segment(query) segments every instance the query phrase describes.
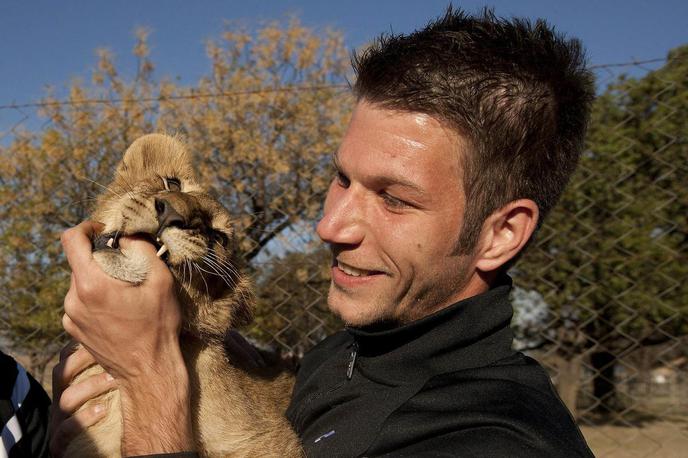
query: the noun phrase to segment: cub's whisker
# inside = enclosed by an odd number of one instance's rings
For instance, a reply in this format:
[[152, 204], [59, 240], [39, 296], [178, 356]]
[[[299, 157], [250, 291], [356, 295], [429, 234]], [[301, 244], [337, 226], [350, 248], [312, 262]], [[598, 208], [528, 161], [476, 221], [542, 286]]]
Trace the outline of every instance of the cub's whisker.
[[225, 267], [234, 277], [239, 277], [239, 273], [237, 269], [229, 262], [221, 258], [211, 249], [207, 252], [207, 256], [211, 259], [215, 261], [220, 265]]
[[118, 193], [109, 187], [102, 184], [96, 181], [91, 179], [84, 176], [79, 176], [78, 178], [88, 181], [98, 186], [120, 198], [123, 197]]
[[204, 257], [202, 260], [204, 263], [214, 271], [215, 275], [219, 276], [223, 278], [230, 288], [236, 288], [236, 283], [232, 277], [218, 265], [213, 261]]
[[192, 265], [198, 269], [199, 271], [200, 276], [203, 281], [203, 282], [205, 285], [206, 290], [206, 294], [209, 298], [210, 296], [208, 285], [204, 277], [200, 271], [201, 270], [202, 270], [198, 264], [194, 262], [192, 262]]

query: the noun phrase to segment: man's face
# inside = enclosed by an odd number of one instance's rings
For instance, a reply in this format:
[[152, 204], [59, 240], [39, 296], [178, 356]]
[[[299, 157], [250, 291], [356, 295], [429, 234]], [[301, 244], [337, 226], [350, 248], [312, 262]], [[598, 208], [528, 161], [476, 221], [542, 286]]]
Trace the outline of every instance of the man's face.
[[437, 120], [424, 114], [395, 112], [361, 101], [354, 111], [348, 130], [334, 159], [338, 172], [329, 189], [325, 204], [324, 215], [317, 228], [318, 235], [331, 246], [333, 254], [332, 280], [328, 300], [330, 309], [350, 325], [364, 325], [386, 320], [409, 322], [440, 309], [462, 298], [462, 291], [470, 275], [471, 259], [454, 254], [461, 226], [464, 204], [460, 155], [465, 143], [459, 135], [441, 125]]

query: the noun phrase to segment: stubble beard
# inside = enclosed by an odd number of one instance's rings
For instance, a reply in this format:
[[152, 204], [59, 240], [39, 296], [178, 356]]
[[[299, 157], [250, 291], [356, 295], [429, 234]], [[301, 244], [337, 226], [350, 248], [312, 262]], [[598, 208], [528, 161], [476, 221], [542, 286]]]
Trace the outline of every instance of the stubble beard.
[[[449, 273], [439, 281], [423, 286], [416, 292], [411, 292], [411, 284], [405, 286], [400, 293], [391, 298], [385, 291], [377, 292], [373, 297], [365, 297], [357, 300], [354, 293], [338, 285], [331, 281], [328, 296], [328, 305], [330, 310], [344, 322], [347, 327], [360, 327], [386, 323], [390, 325], [400, 326], [421, 319], [438, 311], [450, 305], [454, 302], [451, 298], [464, 289], [469, 281], [469, 262], [464, 258], [454, 273]], [[337, 294], [351, 305], [358, 308], [357, 313], [347, 313], [345, 317], [342, 310], [334, 307]]]
[[[344, 322], [347, 327], [361, 327], [371, 325], [386, 319], [385, 315], [384, 294], [378, 292], [375, 296], [358, 299], [355, 298], [355, 294], [349, 290], [338, 285], [331, 281], [328, 296], [328, 306], [331, 312]], [[342, 309], [335, 307], [335, 303], [337, 294], [339, 297], [339, 302], [347, 302]], [[348, 309], [355, 307], [354, 313]]]

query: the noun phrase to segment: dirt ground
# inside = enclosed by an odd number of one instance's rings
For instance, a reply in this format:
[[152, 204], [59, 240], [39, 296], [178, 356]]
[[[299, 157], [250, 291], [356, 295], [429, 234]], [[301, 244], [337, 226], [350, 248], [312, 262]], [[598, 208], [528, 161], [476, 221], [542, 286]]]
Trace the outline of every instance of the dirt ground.
[[638, 427], [606, 425], [600, 426], [581, 426], [582, 431], [590, 447], [597, 458], [639, 458], [643, 457], [660, 458], [688, 458], [688, 418], [681, 418], [674, 421], [663, 420], [650, 422]]

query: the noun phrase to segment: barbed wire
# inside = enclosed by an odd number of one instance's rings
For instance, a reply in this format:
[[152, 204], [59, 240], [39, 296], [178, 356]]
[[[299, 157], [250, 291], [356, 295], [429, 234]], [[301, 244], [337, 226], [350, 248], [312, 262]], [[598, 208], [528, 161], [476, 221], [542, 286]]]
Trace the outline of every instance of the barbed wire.
[[639, 66], [644, 64], [662, 62], [667, 60], [667, 58], [654, 58], [656, 59], [640, 60], [636, 60], [628, 62], [620, 63], [603, 64], [593, 65], [589, 66], [588, 69], [592, 70], [608, 68], [619, 67]]
[[[234, 91], [177, 95], [135, 98], [117, 98], [70, 100], [61, 100], [19, 103], [7, 103], [0, 105], [0, 110], [5, 110], [27, 108], [42, 108], [60, 106], [75, 106], [93, 104], [143, 103], [152, 102], [161, 102], [171, 100], [183, 100], [207, 98], [216, 98], [271, 93], [305, 91], [318, 91], [332, 89], [349, 89], [351, 84], [331, 84], [307, 86], [289, 86], [278, 88], [262, 88], [251, 90]], [[627, 67], [666, 61], [665, 57], [645, 60], [637, 60], [620, 63], [600, 64], [588, 66], [589, 70], [596, 70], [608, 68]]]
[[265, 88], [250, 90], [189, 94], [165, 96], [161, 95], [154, 97], [128, 98], [89, 99], [73, 100], [62, 100], [20, 103], [12, 103], [0, 105], [0, 110], [28, 108], [38, 108], [58, 106], [75, 106], [93, 104], [141, 103], [150, 102], [160, 102], [170, 100], [197, 99], [204, 98], [215, 98], [272, 93], [288, 92], [311, 91], [318, 91], [332, 89], [346, 89], [351, 87], [347, 84], [330, 84], [326, 85], [304, 86], [288, 86], [277, 88]]

